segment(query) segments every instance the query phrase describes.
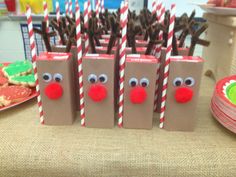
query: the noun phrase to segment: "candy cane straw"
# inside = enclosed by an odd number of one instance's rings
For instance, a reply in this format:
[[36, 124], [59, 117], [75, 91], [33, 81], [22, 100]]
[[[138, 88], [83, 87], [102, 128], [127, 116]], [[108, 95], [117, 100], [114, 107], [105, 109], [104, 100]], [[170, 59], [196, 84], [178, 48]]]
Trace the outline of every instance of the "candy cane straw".
[[100, 12], [105, 13], [105, 11], [104, 0], [102, 0], [101, 3], [101, 7], [102, 11]]
[[88, 0], [88, 16], [90, 19], [92, 15], [91, 2], [92, 1]]
[[[164, 23], [165, 7], [163, 5], [162, 0], [159, 0], [157, 4], [157, 16], [158, 22], [162, 24]], [[158, 95], [159, 91], [158, 93], [159, 87], [160, 67], [158, 67], [156, 75], [156, 81], [155, 94], [154, 111], [157, 112], [158, 108]], [[162, 45], [158, 44], [155, 49], [155, 54], [156, 58], [159, 58], [160, 60], [161, 54]], [[159, 40], [162, 40], [163, 38], [163, 31], [160, 31], [159, 36]]]
[[157, 9], [156, 4], [156, 0], [153, 0], [152, 5], [152, 14], [155, 14], [156, 12], [156, 7]]
[[[84, 23], [85, 29], [88, 29], [88, 2], [84, 2]], [[84, 34], [85, 45], [85, 49], [84, 53], [87, 54], [89, 51], [89, 38], [87, 33]]]
[[120, 78], [119, 99], [119, 107], [118, 122], [118, 126], [121, 127], [122, 127], [123, 123], [123, 116], [124, 98], [124, 88], [125, 70], [125, 66], [126, 54], [125, 52], [127, 40], [127, 34], [128, 10], [128, 3], [122, 1], [121, 6], [121, 21], [122, 37], [120, 42], [119, 63], [119, 72]]
[[85, 116], [84, 103], [84, 99], [83, 82], [83, 77], [82, 60], [82, 45], [81, 32], [80, 15], [80, 10], [78, 2], [78, 0], [76, 0], [76, 12], [75, 16], [76, 20], [76, 38], [77, 42], [78, 62], [78, 74], [79, 78], [80, 94], [80, 107], [81, 121], [81, 125], [84, 126], [85, 126]]
[[162, 128], [164, 127], [165, 113], [166, 106], [167, 92], [168, 83], [169, 71], [170, 60], [172, 49], [172, 45], [174, 32], [175, 18], [176, 10], [176, 6], [177, 5], [173, 4], [171, 6], [170, 18], [170, 22], [168, 34], [167, 48], [166, 53], [166, 59], [164, 71], [164, 78], [163, 82], [162, 97], [161, 107], [160, 122], [160, 128]]
[[43, 1], [44, 15], [44, 21], [46, 21], [46, 25], [47, 29], [46, 27], [48, 33], [49, 31], [49, 22], [48, 9], [47, 2], [45, 1]]
[[100, 0], [96, 0], [96, 18], [99, 19], [99, 15], [100, 7]]
[[69, 0], [69, 14], [70, 18], [73, 18], [72, 3], [72, 0]]
[[40, 94], [40, 90], [39, 85], [38, 76], [36, 64], [36, 47], [34, 35], [33, 28], [31, 12], [31, 9], [28, 5], [27, 7], [27, 12], [26, 12], [28, 28], [30, 41], [30, 45], [32, 61], [34, 73], [34, 75], [36, 83], [36, 90], [38, 106], [40, 115], [40, 123], [43, 124], [44, 124], [44, 115], [42, 107], [42, 102]]
[[69, 16], [69, 5], [67, 0], [65, 2], [65, 8], [66, 16]]
[[[60, 6], [58, 0], [56, 3], [56, 17], [58, 26], [59, 26], [60, 18]], [[59, 35], [58, 36], [58, 42], [60, 46], [62, 43], [62, 42]]]

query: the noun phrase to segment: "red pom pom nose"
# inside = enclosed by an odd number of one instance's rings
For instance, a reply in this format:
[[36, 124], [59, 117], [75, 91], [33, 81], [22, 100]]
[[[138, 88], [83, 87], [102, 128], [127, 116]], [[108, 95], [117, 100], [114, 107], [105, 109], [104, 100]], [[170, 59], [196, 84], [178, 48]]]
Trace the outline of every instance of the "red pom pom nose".
[[44, 92], [47, 97], [52, 100], [56, 100], [62, 97], [63, 93], [63, 89], [61, 85], [58, 83], [53, 83], [49, 84], [45, 89]]
[[106, 90], [105, 86], [97, 84], [93, 84], [93, 86], [92, 84], [89, 90], [88, 95], [94, 102], [100, 102], [106, 99], [107, 95], [107, 88]]
[[147, 95], [146, 90], [142, 87], [135, 87], [137, 88], [133, 88], [130, 93], [130, 101], [134, 104], [140, 104], [144, 103], [147, 97]]
[[193, 91], [189, 88], [187, 88], [183, 87], [185, 88], [180, 88], [176, 90], [175, 94], [175, 98], [178, 103], [183, 103], [181, 104], [187, 103], [192, 100], [193, 95]]

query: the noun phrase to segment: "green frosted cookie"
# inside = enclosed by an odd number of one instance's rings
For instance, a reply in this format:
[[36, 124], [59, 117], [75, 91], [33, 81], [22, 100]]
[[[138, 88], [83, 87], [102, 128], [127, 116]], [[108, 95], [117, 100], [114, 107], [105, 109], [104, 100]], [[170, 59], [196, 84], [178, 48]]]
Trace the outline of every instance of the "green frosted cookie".
[[16, 76], [12, 77], [9, 79], [9, 83], [17, 85], [21, 85], [26, 86], [35, 87], [36, 83], [35, 84], [35, 79], [33, 74], [29, 74], [29, 75], [20, 76]]
[[4, 65], [0, 63], [0, 68], [4, 66]]
[[236, 83], [233, 83], [227, 87], [226, 92], [229, 99], [232, 103], [236, 105]]
[[6, 77], [10, 78], [14, 76], [27, 75], [25, 74], [31, 73], [32, 69], [33, 69], [32, 64], [30, 61], [16, 61], [18, 62], [13, 62], [15, 63], [10, 64], [2, 69], [4, 74]]

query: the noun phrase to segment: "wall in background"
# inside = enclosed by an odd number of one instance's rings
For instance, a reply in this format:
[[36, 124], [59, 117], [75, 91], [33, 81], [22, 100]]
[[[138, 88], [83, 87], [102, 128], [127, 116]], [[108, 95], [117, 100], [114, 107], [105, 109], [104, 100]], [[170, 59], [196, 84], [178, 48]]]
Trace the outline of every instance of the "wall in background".
[[[203, 12], [200, 8], [195, 5], [191, 4], [194, 3], [199, 3], [197, 4], [205, 3], [208, 1], [206, 0], [163, 0], [163, 1], [168, 9], [169, 7], [170, 9], [171, 4], [174, 3], [176, 4], [177, 10], [177, 16], [179, 16], [183, 14], [185, 12], [189, 14], [191, 14], [191, 12], [195, 9], [197, 13], [196, 12], [196, 17], [202, 17]], [[149, 0], [148, 3], [148, 8], [151, 9], [151, 6], [152, 0]]]
[[[20, 28], [20, 23], [24, 23], [26, 22], [18, 21], [12, 21], [2, 20], [0, 17], [0, 42], [1, 40], [0, 47], [0, 62], [5, 61], [10, 61], [21, 60], [25, 59], [23, 42], [22, 40], [22, 36]], [[166, 2], [166, 6], [169, 7], [171, 3], [176, 3], [177, 7], [177, 15], [181, 15], [184, 11], [185, 12], [191, 13], [192, 9], [196, 9], [197, 13], [197, 17], [202, 15], [202, 11], [196, 6], [192, 5], [189, 4], [190, 1], [184, 0], [163, 0]], [[143, 8], [144, 4], [144, 0], [129, 0], [129, 2], [131, 10], [139, 10]], [[114, 8], [119, 5], [121, 0], [105, 0], [105, 6], [108, 7]], [[208, 0], [195, 0], [195, 2], [202, 3], [206, 2]], [[79, 0], [83, 5], [84, 0]], [[61, 3], [64, 3], [64, 0], [62, 0]], [[35, 20], [34, 23], [38, 23]], [[151, 7], [150, 4], [149, 7]]]
[[[189, 15], [195, 8], [197, 12], [197, 17], [201, 17], [203, 13], [203, 12], [200, 8], [195, 5], [191, 4], [194, 3], [205, 3], [208, 1], [206, 0], [163, 0], [163, 1], [168, 9], [172, 3], [176, 3], [177, 7], [177, 16], [183, 15], [182, 14], [183, 12], [187, 12]], [[144, 1], [147, 1], [148, 3], [148, 7], [151, 11], [151, 8], [152, 0], [128, 0], [129, 2], [130, 8], [132, 11], [136, 9], [138, 13], [144, 6]], [[116, 9], [120, 7], [121, 0], [104, 0], [105, 6], [105, 8], [114, 9]], [[61, 11], [62, 12], [66, 11], [65, 10], [65, 0], [59, 0]], [[86, 0], [79, 0], [81, 11], [83, 11], [83, 5], [85, 1]], [[93, 7], [94, 7], [96, 0], [91, 0], [92, 6]], [[54, 10], [55, 8], [55, 2], [58, 0], [53, 0]], [[74, 5], [75, 0], [72, 0], [73, 4], [73, 10], [75, 6]]]

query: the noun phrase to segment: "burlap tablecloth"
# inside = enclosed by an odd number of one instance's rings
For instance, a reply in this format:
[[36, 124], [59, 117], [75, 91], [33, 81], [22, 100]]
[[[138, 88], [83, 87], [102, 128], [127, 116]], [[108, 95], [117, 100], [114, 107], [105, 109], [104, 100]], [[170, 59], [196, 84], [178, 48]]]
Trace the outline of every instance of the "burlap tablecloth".
[[214, 82], [209, 79], [204, 77], [202, 85], [197, 114], [198, 119], [195, 131], [191, 133], [175, 132], [169, 132], [159, 129], [156, 120], [153, 130], [149, 131], [143, 130], [131, 130], [115, 128], [110, 130], [81, 128], [78, 120], [73, 126], [63, 127], [40, 126], [38, 122], [38, 113], [35, 99], [16, 108], [0, 113], [0, 177], [8, 176], [31, 177], [73, 177], [78, 176], [85, 177], [89, 176], [100, 177], [104, 176], [111, 177], [144, 177], [148, 176], [173, 177], [198, 177], [202, 176], [215, 177], [236, 177], [236, 135], [223, 128], [219, 123], [212, 118], [209, 108], [210, 99], [213, 90]]

